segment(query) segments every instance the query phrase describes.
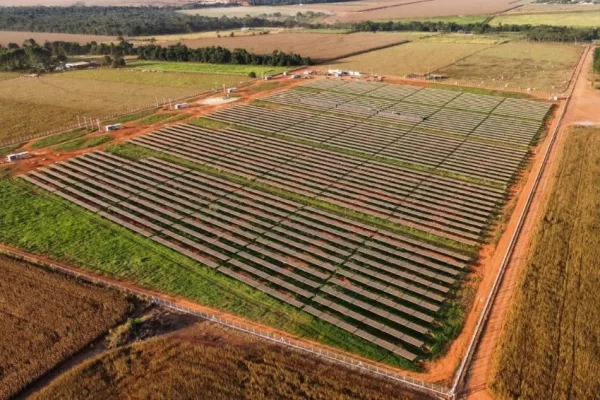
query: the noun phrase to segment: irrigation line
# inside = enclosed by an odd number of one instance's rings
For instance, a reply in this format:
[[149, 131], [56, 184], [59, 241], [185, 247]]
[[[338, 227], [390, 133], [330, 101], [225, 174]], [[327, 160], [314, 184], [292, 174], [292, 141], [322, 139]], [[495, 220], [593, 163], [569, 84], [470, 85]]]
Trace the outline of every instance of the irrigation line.
[[[575, 87], [573, 86], [568, 96], [549, 144], [547, 148], [541, 165], [537, 173], [531, 190], [528, 195], [525, 206], [519, 217], [516, 229], [511, 238], [508, 249], [504, 256], [499, 270], [485, 304], [466, 352], [457, 371], [454, 382], [448, 394], [449, 398], [456, 398], [460, 393], [461, 385], [466, 383], [467, 372], [475, 352], [479, 344], [479, 340], [488, 320], [492, 305], [495, 299], [506, 269], [511, 260], [512, 255], [517, 242], [532, 204], [551, 152], [553, 148], [567, 110]], [[583, 53], [579, 70], [574, 81], [574, 85], [576, 85], [589, 51], [589, 46], [587, 50]]]

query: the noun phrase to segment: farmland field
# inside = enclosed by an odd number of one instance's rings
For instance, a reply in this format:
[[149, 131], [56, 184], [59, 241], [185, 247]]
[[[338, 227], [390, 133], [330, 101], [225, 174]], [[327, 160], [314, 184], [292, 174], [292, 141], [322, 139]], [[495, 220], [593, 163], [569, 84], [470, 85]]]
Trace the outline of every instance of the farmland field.
[[208, 124], [170, 126], [111, 149], [111, 153], [94, 152], [21, 177], [25, 180], [156, 243], [181, 253], [214, 273], [234, 279], [286, 305], [289, 310], [298, 310], [408, 361], [436, 358], [461, 328], [468, 303], [460, 287], [480, 243], [485, 241], [498, 210], [506, 200], [507, 190], [527, 158], [529, 145], [537, 140], [550, 106], [544, 103], [368, 82], [317, 80], [302, 89], [285, 91], [262, 99], [276, 107], [245, 105], [221, 110], [207, 117]]
[[296, 399], [383, 400], [424, 400], [424, 396], [411, 393], [386, 380], [364, 375], [355, 371], [278, 346], [266, 343], [208, 323], [203, 323], [182, 331], [103, 354], [99, 359], [84, 364], [57, 380], [49, 387], [32, 398], [37, 399], [60, 399], [75, 398], [82, 393], [93, 393], [99, 398], [114, 398], [118, 392], [119, 397], [134, 398], [195, 398], [199, 392], [211, 399], [241, 400], [246, 399]]
[[531, 88], [548, 92], [565, 90], [568, 85], [568, 81], [583, 51], [583, 47], [579, 45], [568, 44], [546, 43], [510, 42], [491, 47], [443, 68], [437, 68], [436, 72], [448, 75], [450, 83], [453, 79], [491, 86], [526, 89]]
[[145, 70], [158, 70], [172, 72], [193, 72], [213, 74], [242, 75], [245, 77], [251, 72], [255, 72], [257, 76], [281, 73], [295, 67], [279, 67], [275, 66], [222, 64], [198, 63], [184, 62], [168, 62], [146, 61], [136, 61], [128, 64], [128, 66], [138, 69]]
[[337, 60], [331, 67], [353, 70], [384, 75], [402, 76], [412, 73], [426, 73], [441, 69], [455, 62], [464, 57], [470, 56], [489, 47], [489, 44], [447, 43], [432, 41], [417, 41], [376, 51]]
[[109, 42], [113, 41], [116, 42], [116, 37], [106, 36], [71, 34], [56, 33], [34, 32], [4, 31], [0, 31], [0, 45], [6, 46], [10, 43], [14, 43], [21, 45], [26, 39], [33, 39], [41, 45], [46, 41], [61, 41], [76, 42], [83, 44], [93, 41], [102, 42]]
[[133, 108], [145, 107], [153, 105], [156, 97], [177, 99], [199, 92], [206, 91], [223, 84], [232, 85], [248, 78], [238, 75], [212, 74], [196, 74], [169, 72], [161, 73], [145, 73], [138, 71], [100, 69], [96, 70], [75, 71], [61, 74], [48, 74], [35, 79], [29, 78], [10, 79], [0, 81], [0, 142], [71, 125], [77, 122], [77, 116], [99, 118]]
[[293, 16], [300, 12], [305, 13], [309, 11], [319, 12], [318, 7], [314, 7], [310, 4], [299, 6], [265, 6], [243, 7], [220, 7], [185, 10], [181, 11], [182, 13], [194, 15], [200, 15], [212, 17], [220, 17], [225, 15], [230, 18], [236, 17], [240, 18], [248, 15], [256, 17], [266, 14], [268, 15], [276, 13], [280, 13], [285, 16], [289, 15]]
[[0, 337], [0, 398], [7, 398], [14, 394], [59, 363], [65, 360], [122, 320], [128, 313], [132, 306], [122, 295], [115, 291], [86, 284], [23, 262], [0, 256]]
[[600, 10], [595, 11], [567, 12], [525, 14], [519, 13], [510, 13], [497, 16], [492, 19], [490, 25], [523, 25], [527, 24], [532, 25], [548, 25], [561, 26], [584, 27], [597, 27], [600, 23]]
[[304, 57], [310, 57], [315, 61], [334, 59], [342, 57], [346, 55], [416, 39], [429, 34], [421, 32], [417, 33], [408, 32], [396, 33], [363, 33], [341, 34], [299, 33], [285, 33], [238, 37], [227, 37], [206, 39], [185, 40], [181, 42], [191, 48], [210, 46], [221, 46], [229, 49], [242, 48], [252, 53], [265, 54], [278, 50], [290, 53], [296, 53]]
[[519, 285], [498, 346], [495, 372], [491, 388], [501, 399], [557, 399], [561, 398], [584, 399], [596, 399], [600, 388], [600, 375], [598, 369], [600, 334], [600, 304], [598, 262], [600, 255], [597, 240], [600, 233], [598, 212], [600, 193], [598, 178], [600, 171], [600, 129], [572, 128], [567, 134], [564, 148], [551, 193], [543, 217], [537, 227]]

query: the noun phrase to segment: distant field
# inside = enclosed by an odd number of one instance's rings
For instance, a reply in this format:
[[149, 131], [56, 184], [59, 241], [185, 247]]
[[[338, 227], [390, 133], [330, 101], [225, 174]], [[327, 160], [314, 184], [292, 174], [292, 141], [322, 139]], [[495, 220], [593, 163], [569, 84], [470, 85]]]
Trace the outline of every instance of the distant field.
[[334, 59], [347, 55], [397, 43], [408, 40], [412, 40], [428, 35], [428, 33], [357, 33], [342, 35], [311, 33], [282, 33], [256, 36], [234, 37], [225, 37], [214, 39], [185, 40], [181, 42], [192, 48], [210, 46], [222, 46], [230, 49], [243, 48], [253, 53], [262, 54], [270, 53], [277, 50], [299, 54], [304, 57], [310, 57], [315, 61]]
[[129, 41], [136, 44], [147, 44], [151, 39], [155, 39], [154, 43], [159, 45], [186, 40], [227, 37], [232, 33], [236, 36], [251, 36], [258, 35], [262, 32], [267, 32], [275, 30], [280, 30], [280, 28], [253, 28], [252, 30], [244, 31], [240, 29], [216, 31], [199, 32], [175, 34], [167, 35], [139, 36], [128, 38]]
[[507, 38], [499, 35], [481, 35], [469, 34], [451, 33], [449, 34], [437, 34], [426, 38], [420, 39], [419, 43], [420, 42], [454, 43], [475, 44], [486, 44], [488, 45], [501, 43], [507, 41]]
[[501, 24], [506, 25], [522, 25], [526, 24], [533, 25], [549, 25], [562, 26], [585, 27], [596, 27], [600, 26], [600, 10], [595, 11], [581, 12], [560, 12], [550, 13], [516, 14], [507, 14], [498, 16], [492, 19], [490, 25], [497, 25]]
[[130, 67], [143, 70], [156, 70], [176, 72], [187, 72], [212, 73], [247, 76], [251, 72], [255, 72], [257, 76], [280, 73], [295, 67], [281, 67], [254, 65], [215, 64], [203, 63], [179, 62], [166, 62], [144, 61], [137, 61], [129, 64]]
[[139, 71], [99, 69], [69, 72], [61, 74], [48, 74], [36, 79], [26, 78], [0, 81], [0, 142], [70, 125], [76, 122], [77, 116], [98, 118], [129, 109], [154, 105], [157, 98], [178, 98], [225, 85], [234, 85], [248, 78], [239, 75], [178, 73], [174, 72], [156, 73], [144, 73]]
[[600, 252], [597, 242], [600, 219], [598, 212], [598, 200], [600, 196], [600, 129], [574, 128], [568, 132], [553, 188], [550, 194], [543, 219], [539, 222], [504, 329], [503, 337], [498, 346], [495, 372], [491, 387], [500, 399], [597, 399], [600, 380], [598, 369], [600, 334], [600, 301], [598, 263]]
[[212, 17], [220, 17], [225, 15], [230, 18], [238, 17], [239, 18], [248, 15], [255, 17], [267, 14], [281, 13], [283, 15], [295, 15], [300, 12], [304, 13], [310, 11], [319, 12], [318, 7], [313, 8], [312, 5], [297, 5], [293, 6], [266, 6], [244, 7], [221, 7], [187, 10], [179, 11], [183, 13], [193, 15], [200, 15]]
[[85, 35], [75, 34], [49, 33], [39, 32], [28, 32], [6, 31], [0, 31], [0, 44], [5, 46], [12, 42], [21, 45], [25, 40], [33, 38], [37, 43], [42, 44], [46, 41], [62, 41], [77, 42], [83, 44], [93, 41], [104, 42], [116, 41], [116, 37], [106, 36]]
[[[491, 16], [487, 15], [460, 15], [458, 16], [434, 17], [412, 18], [404, 18], [394, 19], [391, 21], [402, 22], [409, 22], [413, 21], [424, 22], [437, 22], [454, 23], [461, 24], [480, 23], [484, 21]], [[384, 19], [383, 21], [388, 20]]]
[[241, 400], [246, 399], [295, 399], [382, 400], [394, 399], [403, 400], [422, 400], [426, 397], [403, 390], [393, 383], [383, 379], [379, 379], [294, 351], [251, 338], [230, 330], [225, 330], [206, 322], [186, 330], [109, 352], [94, 361], [90, 361], [71, 371], [34, 397], [34, 399], [58, 399], [75, 398], [82, 393], [93, 393], [99, 398], [112, 398], [115, 393], [124, 398], [196, 398], [199, 392], [205, 394], [207, 399]]
[[585, 4], [581, 3], [572, 4], [542, 4], [531, 2], [522, 6], [509, 11], [503, 14], [504, 15], [508, 14], [533, 13], [567, 12], [584, 11], [600, 11], [600, 4], [591, 4], [589, 3]]
[[131, 307], [128, 301], [118, 292], [89, 285], [31, 265], [0, 256], [0, 338], [0, 398], [7, 398], [15, 394], [25, 386], [85, 346], [125, 317]]
[[518, 42], [511, 42], [494, 46], [447, 67], [435, 71], [448, 75], [450, 83], [453, 79], [471, 81], [478, 84], [483, 83], [483, 85], [523, 89], [532, 88], [543, 91], [564, 90], [583, 50], [582, 46], [567, 44]]
[[386, 75], [403, 76], [410, 73], [424, 73], [431, 72], [450, 64], [460, 59], [485, 49], [490, 46], [483, 44], [453, 43], [418, 41], [343, 59], [336, 61], [332, 66], [339, 68], [369, 72]]

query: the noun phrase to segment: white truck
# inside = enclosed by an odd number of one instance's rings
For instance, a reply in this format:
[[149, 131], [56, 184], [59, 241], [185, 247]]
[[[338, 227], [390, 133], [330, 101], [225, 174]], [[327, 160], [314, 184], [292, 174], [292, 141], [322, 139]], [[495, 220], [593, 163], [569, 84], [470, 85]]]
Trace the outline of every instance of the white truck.
[[18, 153], [10, 154], [7, 156], [7, 161], [10, 162], [14, 162], [23, 159], [30, 158], [31, 156], [29, 152], [22, 152]]
[[122, 128], [122, 124], [113, 124], [111, 125], [106, 125], [105, 127], [105, 131], [108, 132], [112, 131], [121, 130]]

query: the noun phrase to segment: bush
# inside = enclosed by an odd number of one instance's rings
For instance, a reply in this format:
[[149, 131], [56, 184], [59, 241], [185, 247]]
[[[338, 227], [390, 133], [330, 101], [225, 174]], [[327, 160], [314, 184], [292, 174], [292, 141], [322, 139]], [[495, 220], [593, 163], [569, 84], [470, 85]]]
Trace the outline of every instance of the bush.
[[257, 77], [256, 73], [252, 71], [252, 73], [251, 71], [248, 75], [249, 78], [255, 78]]

